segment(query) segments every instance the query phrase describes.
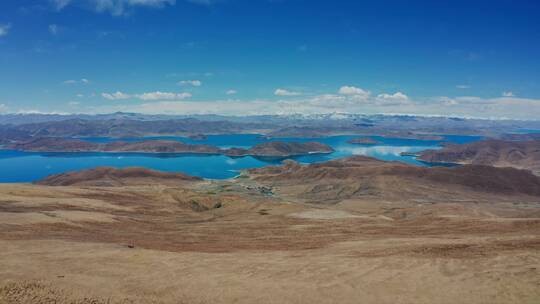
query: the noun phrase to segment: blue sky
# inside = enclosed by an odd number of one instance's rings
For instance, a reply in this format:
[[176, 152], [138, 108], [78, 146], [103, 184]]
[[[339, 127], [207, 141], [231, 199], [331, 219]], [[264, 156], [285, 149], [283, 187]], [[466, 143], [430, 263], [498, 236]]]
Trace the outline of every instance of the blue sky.
[[198, 0], [5, 0], [0, 3], [0, 112], [76, 112], [99, 113], [119, 110], [152, 113], [282, 114], [289, 113], [394, 113], [480, 117], [534, 119], [540, 116], [540, 1], [408, 1]]

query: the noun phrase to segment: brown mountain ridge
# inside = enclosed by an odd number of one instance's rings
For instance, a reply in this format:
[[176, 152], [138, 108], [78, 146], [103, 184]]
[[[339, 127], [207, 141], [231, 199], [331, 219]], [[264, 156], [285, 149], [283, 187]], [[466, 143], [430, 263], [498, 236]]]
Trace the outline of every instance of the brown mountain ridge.
[[435, 163], [451, 163], [464, 164], [483, 165], [501, 167], [509, 167], [530, 170], [537, 175], [540, 175], [540, 140], [518, 141], [509, 141], [492, 139], [460, 145], [454, 144], [448, 145], [439, 150], [428, 150], [420, 153], [418, 159], [426, 162]]
[[59, 174], [51, 175], [37, 182], [38, 185], [55, 186], [121, 186], [144, 185], [154, 184], [171, 185], [180, 184], [186, 182], [202, 181], [202, 178], [187, 175], [182, 173], [171, 173], [158, 171], [137, 167], [133, 167], [118, 169], [110, 167], [98, 167], [93, 169], [69, 172]]
[[451, 167], [420, 167], [397, 162], [389, 162], [363, 156], [352, 157], [305, 165], [301, 165], [293, 161], [286, 161], [282, 166], [272, 166], [248, 170], [247, 174], [256, 181], [276, 187], [312, 202], [338, 202], [346, 199], [363, 197], [368, 198], [386, 198], [390, 200], [401, 200], [409, 198], [420, 198], [428, 196], [439, 196], [444, 197], [451, 193], [471, 192], [510, 195], [540, 196], [540, 177], [533, 175], [530, 171], [511, 168], [501, 168], [479, 165], [467, 165]]
[[304, 155], [315, 153], [331, 153], [335, 150], [328, 145], [316, 142], [269, 142], [256, 145], [248, 149], [238, 148], [223, 149], [214, 146], [202, 144], [187, 144], [182, 142], [170, 140], [148, 140], [133, 142], [120, 141], [105, 143], [97, 143], [76, 139], [48, 138], [38, 138], [30, 141], [8, 145], [6, 148], [15, 150], [31, 152], [66, 152], [73, 153], [96, 152], [151, 153], [171, 153], [218, 154], [230, 156], [249, 156], [272, 157], [286, 157]]

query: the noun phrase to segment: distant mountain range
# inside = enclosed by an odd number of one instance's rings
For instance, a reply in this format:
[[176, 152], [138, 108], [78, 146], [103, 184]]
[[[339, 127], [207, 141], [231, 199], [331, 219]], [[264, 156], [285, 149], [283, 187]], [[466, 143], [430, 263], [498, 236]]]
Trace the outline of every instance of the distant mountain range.
[[271, 137], [319, 137], [344, 134], [359, 135], [377, 135], [393, 137], [403, 137], [403, 130], [407, 130], [407, 137], [414, 138], [418, 136], [434, 136], [442, 134], [471, 135], [479, 135], [499, 137], [507, 133], [515, 133], [525, 129], [540, 130], [540, 121], [483, 120], [440, 117], [429, 117], [394, 115], [373, 115], [333, 114], [274, 116], [237, 116], [200, 115], [188, 116], [148, 115], [118, 112], [119, 113], [93, 115], [81, 114], [66, 115], [50, 114], [12, 114], [0, 115], [0, 143], [25, 140], [37, 137], [133, 137], [174, 135], [179, 136], [191, 136], [195, 135], [256, 133]]

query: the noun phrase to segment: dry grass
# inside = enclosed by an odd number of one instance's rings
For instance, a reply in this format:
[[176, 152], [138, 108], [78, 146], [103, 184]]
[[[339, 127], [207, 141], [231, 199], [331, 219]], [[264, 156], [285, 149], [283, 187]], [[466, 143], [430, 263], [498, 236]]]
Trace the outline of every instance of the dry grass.
[[[143, 299], [117, 298], [113, 297], [101, 298], [90, 296], [77, 295], [75, 291], [70, 291], [53, 287], [51, 284], [39, 281], [24, 281], [20, 282], [10, 282], [0, 286], [0, 304], [139, 304], [143, 303], [152, 304], [158, 304], [165, 303], [157, 297], [146, 297]], [[202, 304], [207, 303], [200, 301], [192, 301], [184, 299], [182, 296], [176, 296], [174, 302], [177, 304]]]
[[[463, 303], [538, 303], [540, 296], [540, 204], [525, 197], [502, 197], [472, 192], [425, 192], [421, 200], [419, 195], [409, 196], [403, 190], [401, 200], [385, 196], [352, 198], [333, 205], [314, 205], [291, 201], [296, 198], [295, 191], [282, 186], [273, 198], [242, 189], [254, 180], [242, 179], [214, 184], [205, 182], [190, 188], [159, 185], [128, 187], [47, 187], [31, 185], [0, 185], [0, 219], [10, 219], [0, 223], [0, 303], [335, 303], [456, 303], [456, 297]], [[49, 216], [55, 221], [35, 221]]]
[[134, 303], [127, 299], [119, 300], [94, 298], [90, 297], [78, 297], [64, 290], [56, 289], [45, 283], [41, 282], [33, 282], [23, 281], [25, 282], [9, 283], [0, 287], [0, 303], [4, 304], [62, 304], [66, 303], [75, 304], [123, 304]]

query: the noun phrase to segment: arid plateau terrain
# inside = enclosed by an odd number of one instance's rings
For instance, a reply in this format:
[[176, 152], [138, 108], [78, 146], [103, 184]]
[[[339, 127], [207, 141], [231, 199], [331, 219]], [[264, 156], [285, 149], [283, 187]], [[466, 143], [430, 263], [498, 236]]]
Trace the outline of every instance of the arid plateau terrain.
[[[540, 178], [524, 170], [469, 165], [451, 168], [425, 168], [362, 157], [354, 157], [305, 166], [288, 160], [283, 165], [245, 171], [235, 179], [210, 181], [179, 174], [168, 174], [137, 168], [119, 170], [108, 168], [56, 175], [34, 184], [1, 184], [0, 192], [0, 303], [538, 303], [540, 299]], [[479, 182], [470, 182], [480, 175], [486, 178]]]
[[205, 0], [0, 0], [0, 304], [540, 304], [540, 0], [439, 1]]

